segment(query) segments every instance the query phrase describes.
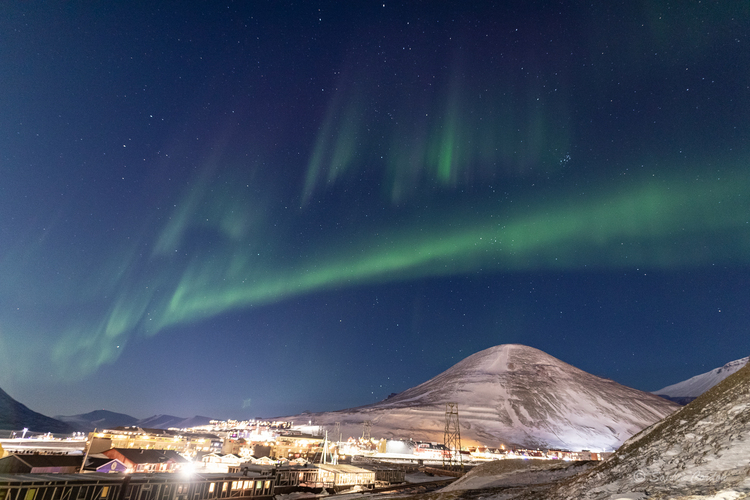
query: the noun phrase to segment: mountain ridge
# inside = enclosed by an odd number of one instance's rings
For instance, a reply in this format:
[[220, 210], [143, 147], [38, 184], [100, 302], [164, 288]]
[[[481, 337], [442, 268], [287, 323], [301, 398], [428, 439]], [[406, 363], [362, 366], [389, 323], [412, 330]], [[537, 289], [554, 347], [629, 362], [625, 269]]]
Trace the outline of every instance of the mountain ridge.
[[695, 499], [700, 495], [711, 495], [710, 498], [745, 498], [750, 492], [750, 420], [750, 363], [741, 368], [701, 395], [696, 400], [629, 439], [609, 460], [563, 484], [554, 488], [544, 497], [538, 492], [517, 497], [556, 500], [578, 499], [599, 500], [614, 498], [642, 498], [646, 497]]
[[164, 414], [158, 414], [141, 419], [136, 418], [129, 415], [105, 410], [96, 410], [89, 413], [66, 416], [56, 416], [55, 418], [67, 423], [79, 431], [90, 432], [96, 429], [110, 429], [120, 427], [136, 427], [153, 429], [186, 428], [210, 424], [211, 418], [198, 415], [188, 418]]
[[44, 415], [30, 409], [21, 403], [14, 399], [0, 388], [0, 429], [7, 430], [20, 430], [25, 428], [32, 432], [37, 432], [72, 433], [75, 429], [65, 422]]
[[728, 362], [722, 366], [674, 384], [665, 387], [652, 393], [663, 397], [667, 397], [673, 400], [681, 398], [694, 399], [710, 389], [714, 386], [746, 365], [750, 360], [750, 356]]

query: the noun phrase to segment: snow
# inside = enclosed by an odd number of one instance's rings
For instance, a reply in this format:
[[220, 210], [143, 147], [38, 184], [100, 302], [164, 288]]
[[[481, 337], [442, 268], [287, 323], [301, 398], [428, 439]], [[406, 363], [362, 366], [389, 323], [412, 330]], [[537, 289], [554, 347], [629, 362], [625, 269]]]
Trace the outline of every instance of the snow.
[[612, 458], [544, 497], [538, 498], [571, 499], [590, 499], [643, 498], [632, 495], [646, 495], [650, 497], [691, 500], [750, 498], [750, 393], [750, 366], [746, 366], [689, 405], [627, 441]]
[[477, 467], [461, 478], [440, 490], [442, 492], [518, 486], [546, 483], [559, 480], [581, 472], [591, 467], [591, 463], [582, 463], [541, 460], [509, 460], [490, 462]]
[[652, 393], [677, 398], [699, 396], [729, 376], [736, 372], [748, 363], [750, 356], [727, 363], [723, 366], [702, 374], [693, 377], [689, 379], [663, 388]]
[[559, 448], [573, 450], [612, 451], [629, 437], [679, 408], [675, 404], [645, 392], [635, 390], [589, 374], [531, 347], [512, 344], [493, 347], [472, 355], [430, 380], [379, 403], [349, 410], [285, 417], [292, 421], [313, 420], [316, 426], [332, 427], [339, 421], [344, 438], [362, 436], [363, 421], [372, 421], [371, 435], [375, 437], [442, 442], [445, 428], [445, 403], [457, 402], [462, 445], [515, 446], [530, 448]]

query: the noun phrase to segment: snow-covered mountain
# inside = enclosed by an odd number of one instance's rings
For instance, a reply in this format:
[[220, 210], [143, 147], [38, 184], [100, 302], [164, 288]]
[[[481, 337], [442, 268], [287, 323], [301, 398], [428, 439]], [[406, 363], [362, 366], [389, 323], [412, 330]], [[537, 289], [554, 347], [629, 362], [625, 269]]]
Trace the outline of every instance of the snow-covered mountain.
[[137, 424], [138, 420], [134, 417], [125, 414], [113, 412], [106, 410], [96, 410], [88, 413], [68, 416], [55, 416], [54, 418], [67, 423], [73, 427], [78, 431], [86, 432], [90, 432], [96, 429], [110, 429], [121, 426], [132, 426]]
[[187, 418], [161, 414], [139, 420], [129, 415], [103, 410], [96, 410], [89, 413], [69, 416], [56, 416], [55, 418], [70, 425], [79, 431], [90, 432], [96, 429], [113, 429], [119, 427], [135, 427], [155, 429], [185, 428], [208, 425], [212, 419], [208, 417], [198, 416]]
[[727, 363], [723, 366], [683, 381], [663, 388], [652, 393], [674, 400], [679, 398], [694, 399], [710, 389], [723, 380], [747, 365], [750, 358], [750, 356]]
[[598, 500], [619, 498], [628, 499], [642, 498], [699, 499], [737, 499], [750, 497], [750, 364], [739, 370], [677, 412], [641, 432], [623, 445], [609, 460], [554, 489], [546, 496], [535, 493], [518, 498], [545, 498], [558, 500], [577, 499]]
[[179, 428], [196, 427], [194, 426], [208, 425], [212, 419], [208, 417], [196, 416], [190, 418], [186, 418], [161, 414], [139, 420], [136, 425], [142, 428], [153, 428], [160, 429]]
[[339, 421], [343, 437], [362, 435], [364, 421], [371, 421], [371, 436], [401, 438], [441, 442], [444, 438], [446, 402], [458, 403], [461, 438], [463, 444], [506, 445], [546, 448], [613, 450], [635, 433], [675, 411], [679, 406], [662, 398], [589, 374], [536, 349], [521, 345], [499, 345], [474, 354], [429, 381], [375, 404], [348, 410], [284, 417], [297, 423], [311, 421], [313, 426], [322, 426], [332, 430]]

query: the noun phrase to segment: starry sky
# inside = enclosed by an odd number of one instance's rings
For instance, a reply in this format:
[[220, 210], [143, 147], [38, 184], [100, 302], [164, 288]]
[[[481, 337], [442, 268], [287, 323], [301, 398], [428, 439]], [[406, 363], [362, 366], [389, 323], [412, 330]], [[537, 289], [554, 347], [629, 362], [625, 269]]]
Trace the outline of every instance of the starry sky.
[[30, 408], [48, 415], [70, 415], [104, 408], [142, 418], [156, 413], [238, 419], [340, 409], [371, 403], [430, 379], [472, 353], [507, 342], [531, 345], [584, 370], [642, 390], [655, 390], [750, 354], [750, 38], [750, 10], [745, 2], [576, 2], [279, 1], [191, 2], [45, 2], [30, 0], [5, 3], [0, 14], [0, 387]]

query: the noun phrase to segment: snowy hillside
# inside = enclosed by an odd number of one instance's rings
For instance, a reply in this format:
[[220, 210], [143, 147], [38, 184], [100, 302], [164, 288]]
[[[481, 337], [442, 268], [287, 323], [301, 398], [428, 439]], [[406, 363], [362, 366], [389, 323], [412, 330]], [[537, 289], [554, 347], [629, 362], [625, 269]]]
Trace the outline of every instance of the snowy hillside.
[[[685, 407], [626, 442], [613, 457], [607, 461], [550, 492], [548, 499], [584, 499], [593, 500], [617, 498], [726, 499], [748, 498], [750, 494], [750, 366], [749, 364]], [[543, 498], [536, 493], [527, 498]]]
[[208, 417], [196, 416], [190, 418], [186, 418], [169, 415], [160, 414], [137, 421], [137, 426], [143, 428], [169, 429], [170, 428], [184, 428], [204, 425], [208, 425], [212, 419]]
[[340, 422], [343, 436], [362, 436], [363, 421], [372, 421], [371, 436], [401, 438], [442, 442], [445, 425], [445, 403], [458, 402], [462, 444], [497, 446], [501, 444], [537, 448], [614, 450], [629, 437], [676, 410], [677, 405], [654, 395], [623, 386], [612, 381], [594, 376], [565, 363], [537, 349], [520, 345], [500, 345], [472, 355], [430, 380], [379, 403], [347, 410], [285, 417], [298, 423], [307, 422], [332, 430], [336, 422]]
[[689, 379], [663, 388], [652, 393], [659, 395], [666, 396], [673, 398], [696, 398], [729, 376], [736, 372], [747, 364], [750, 357], [747, 357], [727, 363], [723, 366], [702, 374], [693, 377]]

